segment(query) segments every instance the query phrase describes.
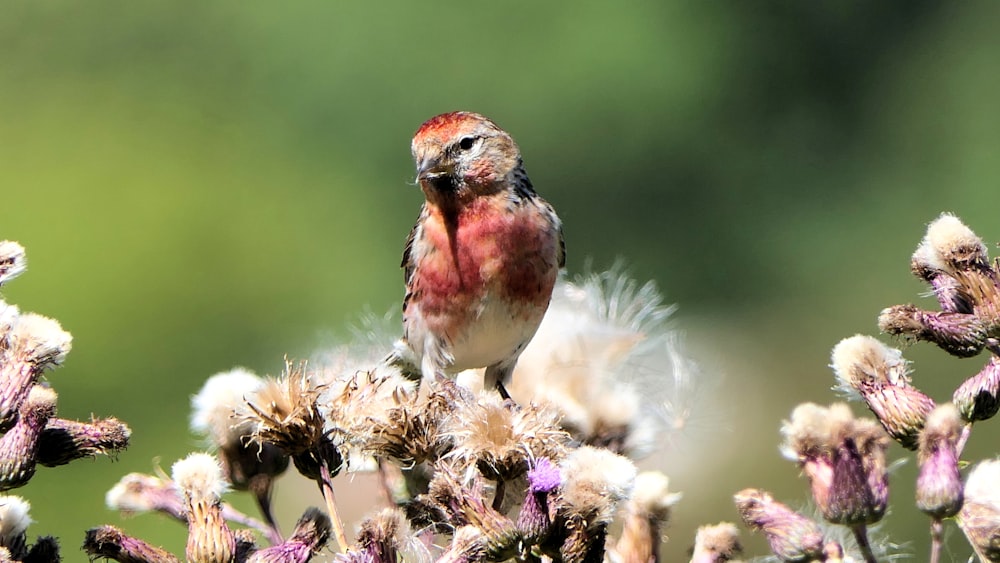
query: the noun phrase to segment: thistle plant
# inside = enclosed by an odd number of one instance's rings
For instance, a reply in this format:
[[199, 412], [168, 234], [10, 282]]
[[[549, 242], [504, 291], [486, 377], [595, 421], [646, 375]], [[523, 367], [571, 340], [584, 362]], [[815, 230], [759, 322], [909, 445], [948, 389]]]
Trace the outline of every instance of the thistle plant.
[[984, 242], [954, 215], [944, 214], [931, 223], [911, 259], [911, 272], [929, 285], [941, 310], [926, 310], [910, 303], [888, 307], [877, 317], [880, 330], [905, 341], [926, 341], [961, 359], [987, 353], [983, 369], [958, 383], [949, 401], [937, 402], [915, 386], [910, 364], [899, 351], [870, 336], [858, 335], [843, 340], [835, 346], [830, 359], [840, 393], [863, 403], [876, 419], [857, 419], [844, 402], [827, 408], [811, 404], [799, 405], [783, 427], [785, 453], [797, 463], [810, 482], [813, 500], [826, 522], [849, 527], [857, 540], [857, 553], [809, 518], [775, 502], [766, 492], [748, 490], [735, 495], [742, 519], [751, 529], [764, 531], [776, 556], [783, 561], [863, 559], [870, 562], [889, 555], [868, 540], [867, 528], [886, 514], [889, 489], [886, 452], [891, 440], [916, 454], [918, 470], [915, 505], [930, 518], [931, 563], [939, 561], [945, 524], [954, 519], [981, 561], [1000, 561], [1000, 512], [996, 511], [1000, 477], [995, 461], [987, 460], [975, 465], [963, 485], [961, 456], [974, 424], [994, 417], [1000, 405], [1000, 262], [990, 262]]
[[[683, 400], [698, 382], [668, 319], [671, 311], [652, 284], [637, 284], [618, 268], [557, 283], [547, 316], [517, 365], [509, 398], [482, 387], [483, 371], [471, 370], [451, 379], [423, 372], [398, 341], [398, 328], [386, 331], [371, 317], [351, 341], [306, 361], [286, 360], [281, 374], [261, 377], [241, 367], [209, 377], [192, 399], [191, 429], [203, 438], [204, 449], [175, 462], [170, 473], [128, 474], [106, 494], [108, 507], [126, 513], [155, 512], [188, 528], [184, 554], [175, 554], [107, 525], [87, 531], [83, 548], [89, 556], [127, 562], [298, 563], [324, 557], [346, 563], [546, 561], [573, 563], [649, 563], [661, 560], [661, 542], [681, 498], [666, 475], [642, 464], [694, 410]], [[945, 214], [931, 224], [911, 260], [911, 271], [930, 286], [941, 310], [924, 310], [910, 303], [884, 309], [878, 328], [902, 341], [928, 341], [957, 357], [988, 355], [981, 370], [957, 384], [951, 398], [933, 398], [919, 389], [919, 380], [901, 351], [872, 336], [856, 335], [835, 344], [830, 359], [838, 393], [864, 405], [804, 403], [795, 407], [780, 428], [783, 454], [805, 475], [814, 511], [778, 500], [768, 491], [750, 487], [734, 494], [737, 516], [751, 531], [763, 533], [773, 555], [783, 561], [879, 561], [893, 556], [877, 528], [890, 511], [890, 468], [897, 451], [914, 453], [918, 468], [915, 507], [928, 516], [932, 563], [939, 560], [946, 526], [955, 521], [981, 561], [1000, 561], [1000, 471], [995, 460], [981, 461], [968, 470], [962, 454], [974, 424], [995, 416], [1000, 407], [1000, 264], [989, 262], [985, 244], [957, 218]], [[114, 454], [127, 444], [129, 429], [116, 420], [70, 421], [57, 418], [55, 392], [39, 377], [64, 361], [71, 339], [58, 323], [0, 302], [0, 489], [23, 486], [37, 470], [100, 454]], [[0, 499], [0, 561], [58, 561], [58, 546], [52, 538], [26, 539], [28, 503], [11, 495]], [[282, 475], [294, 471], [317, 484], [325, 507], [308, 509], [284, 532], [271, 506]], [[737, 526], [721, 522], [701, 527], [689, 543], [692, 562], [736, 561], [743, 553]], [[334, 490], [354, 486], [350, 474], [374, 473], [380, 488], [366, 517], [354, 527], [342, 521]], [[0, 243], [0, 286], [24, 270], [24, 249], [13, 243]], [[259, 514], [241, 513], [224, 499], [240, 492], [251, 494]]]

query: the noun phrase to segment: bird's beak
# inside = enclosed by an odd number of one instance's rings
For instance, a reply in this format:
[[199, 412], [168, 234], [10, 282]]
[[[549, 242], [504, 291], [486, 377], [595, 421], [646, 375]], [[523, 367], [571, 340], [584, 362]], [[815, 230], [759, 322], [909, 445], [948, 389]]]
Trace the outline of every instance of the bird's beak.
[[425, 157], [418, 163], [417, 170], [417, 181], [433, 181], [450, 172], [450, 167], [443, 166], [439, 159], [431, 157]]

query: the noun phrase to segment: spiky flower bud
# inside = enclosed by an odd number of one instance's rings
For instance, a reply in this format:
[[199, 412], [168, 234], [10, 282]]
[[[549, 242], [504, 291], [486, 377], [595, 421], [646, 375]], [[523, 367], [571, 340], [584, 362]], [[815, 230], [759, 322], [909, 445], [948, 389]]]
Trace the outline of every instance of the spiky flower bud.
[[173, 482], [149, 475], [138, 473], [132, 473], [125, 476], [111, 489], [106, 493], [106, 503], [109, 509], [120, 511], [125, 514], [131, 514], [152, 511], [162, 512], [180, 521], [186, 521], [186, 511], [180, 495]]
[[26, 533], [27, 528], [32, 521], [29, 515], [30, 505], [26, 500], [17, 496], [0, 496], [0, 547], [6, 548], [14, 561], [19, 561], [27, 554]]
[[24, 248], [18, 242], [4, 240], [0, 242], [0, 287], [24, 272], [27, 267]]
[[178, 558], [161, 548], [153, 546], [142, 540], [128, 536], [118, 528], [108, 525], [87, 530], [83, 546], [83, 550], [89, 555], [92, 560], [103, 558], [125, 563], [180, 563]]
[[981, 352], [988, 334], [988, 328], [979, 317], [973, 314], [945, 312], [931, 312], [925, 311], [911, 304], [894, 306], [883, 310], [878, 319], [878, 325], [881, 330], [889, 334], [906, 336], [918, 340], [932, 342], [955, 357], [972, 357]]
[[39, 439], [49, 419], [55, 412], [57, 394], [50, 388], [35, 384], [21, 406], [18, 421], [9, 431], [0, 438], [0, 490], [8, 490], [26, 485], [35, 472], [39, 446]]
[[707, 525], [699, 527], [697, 531], [692, 556], [690, 563], [722, 563], [730, 561], [742, 554], [742, 547], [739, 541], [739, 531], [734, 524], [727, 522], [722, 522], [715, 525]]
[[131, 430], [127, 425], [113, 418], [99, 419], [89, 423], [57, 418], [49, 419], [40, 437], [37, 460], [39, 464], [48, 467], [63, 465], [75, 460], [103, 455], [113, 456], [128, 446]]
[[785, 440], [782, 449], [786, 456], [799, 464], [810, 481], [813, 497], [824, 516], [830, 522], [847, 525], [870, 524], [881, 520], [888, 502], [888, 481], [885, 454], [889, 439], [873, 420], [855, 419], [847, 404], [839, 403], [826, 408], [810, 403], [800, 404], [793, 412], [791, 419], [783, 424], [782, 430]]
[[910, 385], [908, 364], [899, 350], [887, 347], [872, 336], [857, 335], [843, 340], [835, 346], [832, 352], [831, 365], [837, 377], [840, 389], [851, 395], [858, 395], [875, 415], [880, 423], [892, 438], [908, 449], [917, 449], [917, 440], [926, 418], [935, 405], [932, 399]]
[[444, 464], [440, 464], [430, 484], [427, 495], [446, 517], [449, 524], [456, 528], [468, 525], [475, 526], [482, 535], [483, 547], [491, 560], [503, 560], [513, 556], [522, 538], [518, 530], [510, 519], [493, 508], [484, 498], [482, 480], [476, 479], [467, 486], [463, 486], [454, 472]]
[[823, 550], [823, 534], [818, 524], [777, 501], [767, 492], [757, 489], [745, 489], [734, 495], [734, 500], [743, 522], [753, 531], [762, 531], [765, 535], [772, 551], [782, 561], [798, 562], [818, 559]]
[[978, 555], [985, 561], [1000, 562], [1000, 459], [981, 461], [972, 469], [967, 478], [964, 491], [965, 500], [957, 519], [959, 526]]
[[621, 536], [614, 546], [614, 552], [626, 563], [632, 562], [637, 563], [659, 560], [659, 547], [662, 531], [668, 523], [671, 509], [680, 499], [681, 494], [669, 491], [669, 478], [661, 472], [649, 471], [640, 473], [636, 476], [631, 496], [624, 504], [623, 510], [625, 517]]
[[965, 380], [955, 391], [953, 395], [953, 401], [965, 421], [970, 423], [991, 418], [1000, 410], [1000, 358], [992, 354], [989, 360], [979, 373]]
[[956, 408], [949, 402], [935, 409], [928, 418], [926, 426], [921, 435], [918, 453], [919, 473], [916, 492], [917, 505], [919, 509], [937, 519], [947, 518], [955, 515], [961, 507], [963, 499], [963, 486], [958, 461], [957, 443], [961, 432], [962, 421]]
[[58, 540], [52, 536], [40, 536], [28, 551], [23, 560], [23, 563], [49, 563], [51, 562], [58, 563], [63, 560], [61, 559]]
[[176, 462], [172, 469], [173, 479], [182, 494], [186, 508], [189, 534], [186, 550], [187, 560], [208, 563], [230, 563], [234, 561], [236, 550], [236, 539], [222, 516], [221, 496], [229, 488], [222, 475], [222, 469], [215, 457], [208, 454], [196, 453]]
[[309, 508], [298, 521], [292, 534], [284, 543], [256, 551], [249, 556], [246, 563], [306, 563], [324, 547], [330, 536], [331, 530], [331, 522], [328, 516], [317, 508]]

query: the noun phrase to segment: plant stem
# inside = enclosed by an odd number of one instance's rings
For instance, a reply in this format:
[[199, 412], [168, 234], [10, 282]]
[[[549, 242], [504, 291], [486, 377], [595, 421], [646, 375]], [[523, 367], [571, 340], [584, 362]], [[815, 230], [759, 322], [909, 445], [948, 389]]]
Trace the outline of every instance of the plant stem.
[[337, 509], [332, 484], [332, 479], [330, 471], [325, 462], [320, 463], [320, 487], [324, 498], [334, 531], [335, 538], [338, 544], [340, 553], [345, 553], [348, 546], [344, 525]]
[[857, 542], [862, 555], [866, 563], [878, 563], [874, 556], [868, 539], [867, 528], [866, 524], [860, 524], [851, 528]]
[[931, 536], [932, 542], [931, 546], [930, 563], [939, 563], [940, 553], [942, 545], [942, 535], [943, 525], [940, 519], [935, 518], [931, 522]]

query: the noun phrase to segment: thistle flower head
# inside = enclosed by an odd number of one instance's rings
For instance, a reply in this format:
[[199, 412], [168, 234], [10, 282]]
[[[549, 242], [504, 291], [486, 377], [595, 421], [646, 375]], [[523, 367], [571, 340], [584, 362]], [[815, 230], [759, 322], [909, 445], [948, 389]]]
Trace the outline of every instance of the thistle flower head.
[[244, 410], [247, 400], [264, 385], [264, 381], [252, 372], [243, 368], [236, 368], [230, 371], [218, 373], [208, 378], [198, 393], [191, 398], [192, 414], [190, 424], [192, 431], [206, 436], [214, 447], [225, 448], [240, 445], [244, 437], [248, 435], [253, 428], [249, 420], [236, 420], [236, 413]]
[[528, 543], [537, 543], [550, 532], [553, 516], [549, 499], [555, 493], [562, 483], [562, 478], [559, 468], [551, 463], [548, 458], [538, 458], [527, 474], [528, 490], [520, 511], [518, 515], [517, 528], [526, 539]]
[[97, 419], [90, 422], [83, 422], [54, 418], [49, 419], [40, 437], [37, 459], [39, 464], [49, 467], [63, 465], [77, 459], [93, 457], [99, 454], [114, 456], [128, 446], [131, 431], [129, 427], [115, 418], [111, 417], [106, 419]]
[[915, 449], [918, 436], [928, 415], [935, 405], [933, 400], [910, 385], [909, 366], [899, 350], [887, 347], [875, 338], [869, 336], [858, 335], [840, 341], [833, 349], [831, 365], [838, 379], [838, 388], [851, 396], [859, 396], [876, 416], [878, 420], [891, 437], [908, 449]]
[[701, 526], [697, 531], [692, 555], [691, 563], [721, 563], [733, 560], [742, 553], [742, 547], [739, 541], [739, 531], [734, 524], [727, 522], [722, 522], [718, 524]]
[[222, 467], [213, 455], [201, 453], [196, 453], [174, 463], [172, 470], [173, 479], [184, 497], [189, 532], [185, 555], [191, 561], [204, 561], [208, 563], [231, 563], [237, 551], [237, 540], [222, 516], [221, 497], [228, 489], [228, 483], [224, 480]]
[[632, 493], [626, 504], [626, 510], [648, 518], [664, 521], [669, 517], [670, 510], [682, 498], [682, 493], [671, 492], [669, 488], [669, 478], [663, 473], [656, 471], [643, 471], [636, 476]]
[[279, 380], [269, 379], [246, 399], [247, 409], [241, 413], [242, 417], [253, 425], [253, 439], [259, 443], [272, 443], [290, 455], [302, 454], [316, 447], [325, 437], [324, 421], [319, 410], [318, 399], [325, 388], [314, 383], [307, 372], [305, 363], [294, 364], [288, 363], [284, 374]]
[[184, 520], [184, 509], [180, 493], [173, 482], [149, 475], [138, 473], [132, 473], [125, 476], [107, 492], [105, 501], [108, 508], [128, 514], [152, 511], [160, 511], [180, 520]]
[[986, 246], [980, 238], [956, 216], [948, 213], [944, 213], [928, 225], [926, 234], [917, 252], [926, 257], [928, 262], [946, 271], [964, 270], [976, 265], [985, 266], [988, 261], [988, 256]]
[[527, 471], [532, 460], [539, 457], [559, 459], [564, 456], [568, 435], [558, 426], [558, 415], [553, 409], [531, 404], [515, 409], [496, 393], [488, 392], [480, 395], [477, 400], [461, 401], [456, 404], [452, 417], [448, 418], [442, 431], [443, 437], [454, 446], [445, 456], [468, 470], [478, 468], [488, 478], [510, 480], [523, 476]]
[[456, 528], [470, 525], [476, 527], [482, 535], [483, 547], [492, 560], [503, 560], [513, 556], [522, 538], [514, 523], [485, 501], [482, 481], [478, 478], [464, 484], [446, 463], [438, 463], [436, 472], [429, 485], [427, 494], [417, 498], [436, 506], [445, 517], [448, 524]]
[[952, 400], [964, 420], [970, 423], [991, 418], [1000, 410], [1000, 358], [991, 354], [989, 359], [979, 373], [967, 379], [955, 390]]
[[432, 559], [427, 545], [411, 529], [406, 517], [400, 509], [384, 509], [362, 522], [357, 537], [357, 547], [337, 557], [338, 563], [395, 563], [400, 560], [418, 563], [429, 563]]
[[452, 541], [446, 550], [438, 560], [438, 563], [477, 563], [486, 560], [487, 555], [486, 540], [482, 532], [474, 526], [463, 526], [455, 531]]
[[299, 519], [291, 536], [283, 543], [253, 552], [246, 560], [247, 563], [306, 563], [326, 545], [331, 533], [331, 522], [328, 516], [318, 508], [310, 507]]
[[221, 466], [215, 456], [205, 453], [194, 453], [183, 459], [176, 461], [172, 467], [172, 479], [185, 497], [200, 501], [218, 502], [228, 490], [229, 486], [224, 478]]
[[24, 248], [18, 242], [4, 240], [0, 242], [0, 287], [24, 272], [27, 267]]
[[30, 505], [27, 501], [18, 496], [0, 496], [0, 546], [7, 548], [15, 560], [20, 560], [26, 552], [26, 530], [32, 521], [29, 515]]
[[114, 526], [107, 525], [87, 530], [83, 546], [83, 550], [94, 560], [102, 558], [125, 562], [172, 563], [179, 563], [179, 559], [161, 548], [149, 544], [144, 541], [129, 536]]
[[806, 561], [819, 559], [823, 551], [824, 538], [821, 529], [817, 523], [774, 500], [769, 493], [756, 489], [746, 489], [733, 496], [742, 520], [751, 530], [764, 532], [773, 553], [782, 561]]
[[826, 408], [810, 403], [797, 406], [790, 420], [784, 423], [782, 430], [785, 440], [782, 449], [786, 456], [796, 461], [810, 480], [813, 497], [826, 519], [832, 522], [848, 524], [873, 523], [882, 518], [888, 502], [888, 485], [885, 453], [889, 439], [874, 421], [854, 418], [847, 404], [839, 403]]
[[980, 462], [972, 469], [967, 478], [964, 491], [965, 501], [958, 515], [958, 524], [970, 543], [982, 559], [989, 561], [1000, 561], [1000, 460], [995, 459]]
[[604, 524], [610, 523], [618, 503], [628, 498], [632, 493], [637, 472], [635, 465], [628, 459], [604, 449], [583, 446], [574, 450], [559, 463], [563, 476], [563, 484], [560, 491], [559, 502], [560, 509], [566, 513], [585, 517], [588, 522]]
[[7, 335], [7, 361], [17, 361], [26, 363], [31, 365], [36, 373], [40, 373], [46, 369], [54, 367], [61, 364], [70, 350], [72, 339], [70, 333], [64, 331], [56, 320], [32, 313], [23, 313], [18, 316]]
[[364, 456], [383, 455], [398, 459], [422, 459], [431, 453], [435, 440], [428, 441], [429, 436], [422, 432], [424, 420], [421, 413], [421, 400], [417, 394], [416, 382], [403, 376], [397, 369], [386, 363], [380, 363], [369, 369], [360, 369], [333, 379], [328, 379], [327, 387], [320, 400], [321, 411], [326, 421], [326, 428], [332, 439], [355, 456], [354, 465], [363, 465]]
[[932, 411], [920, 436], [918, 456], [919, 468], [916, 495], [918, 509], [938, 519], [954, 516], [961, 507], [963, 499], [963, 488], [958, 461], [957, 443], [960, 437], [962, 422], [957, 409], [951, 403], [945, 403]]

